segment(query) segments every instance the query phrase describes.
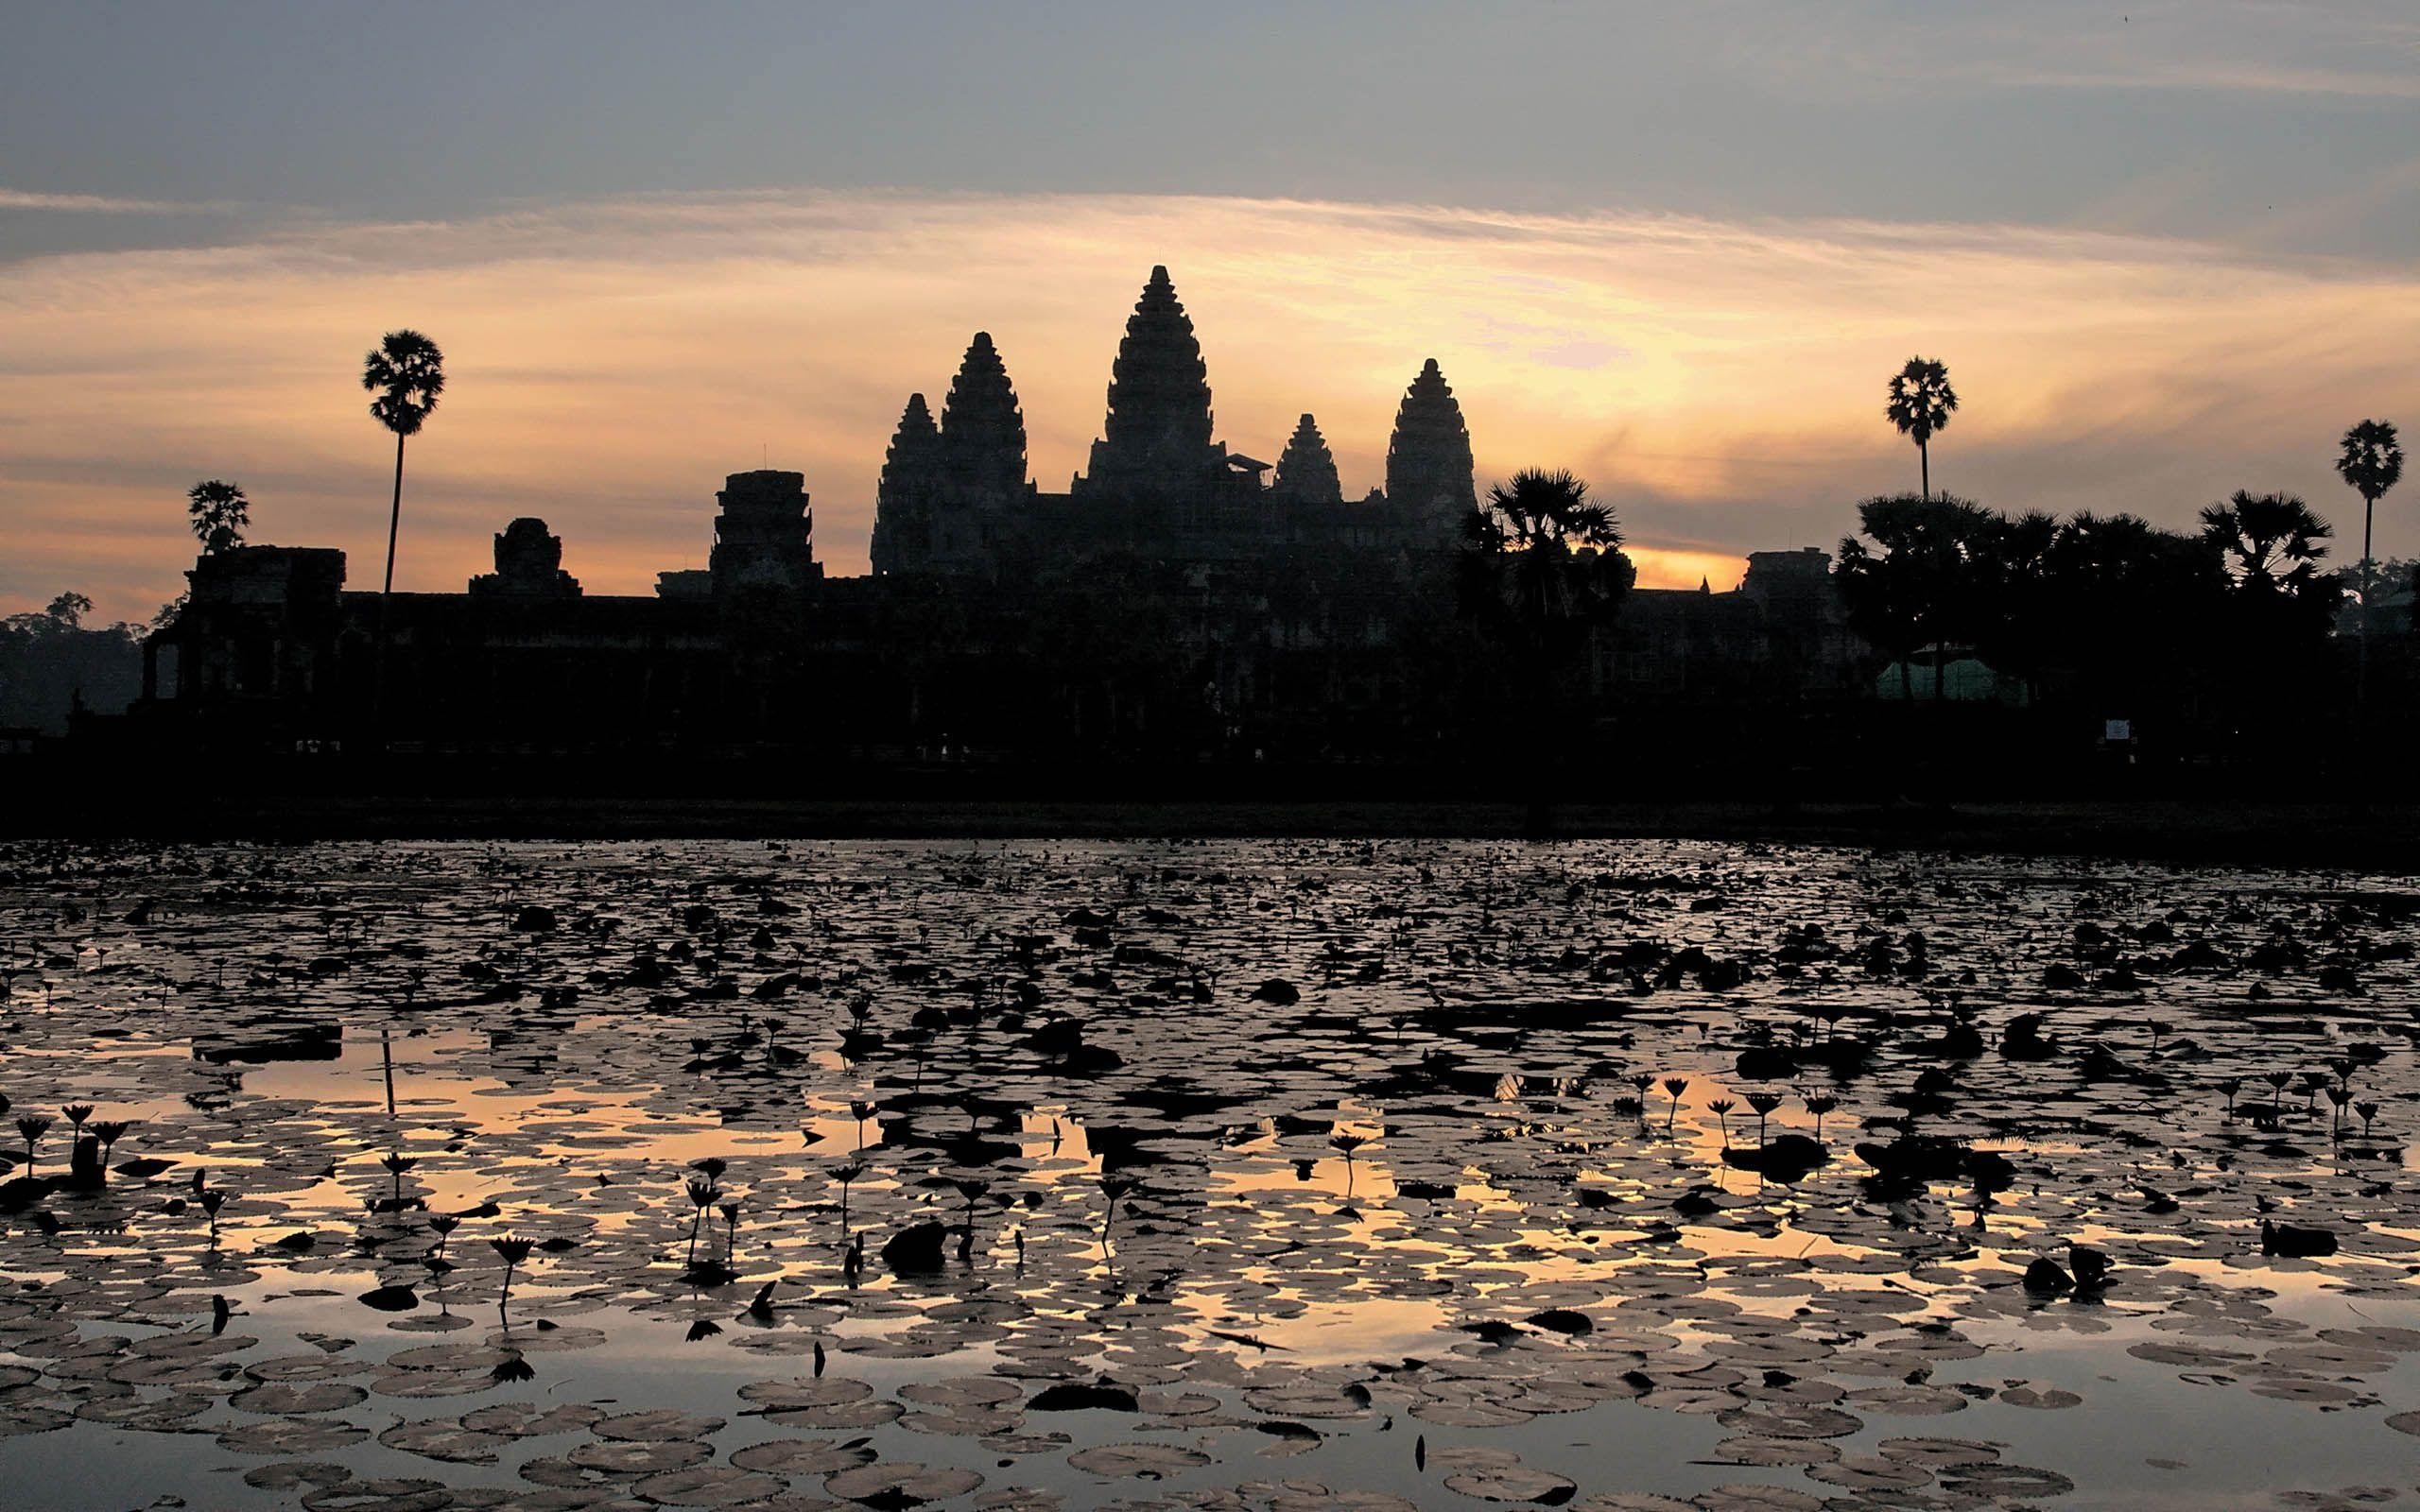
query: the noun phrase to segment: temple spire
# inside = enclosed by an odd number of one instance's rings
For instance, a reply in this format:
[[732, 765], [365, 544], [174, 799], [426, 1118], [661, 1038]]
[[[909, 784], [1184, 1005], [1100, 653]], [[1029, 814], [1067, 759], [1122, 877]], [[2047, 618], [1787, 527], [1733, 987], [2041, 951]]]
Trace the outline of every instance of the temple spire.
[[1468, 431], [1458, 404], [1436, 360], [1430, 357], [1408, 389], [1400, 406], [1389, 448], [1385, 489], [1390, 504], [1410, 515], [1450, 526], [1476, 507], [1475, 467]]
[[1026, 492], [1026, 433], [1018, 402], [1003, 362], [987, 333], [976, 333], [946, 399], [941, 422], [942, 462], [946, 487], [954, 497], [968, 501], [1007, 499]]
[[1279, 459], [1272, 487], [1274, 492], [1314, 504], [1340, 504], [1343, 501], [1340, 481], [1331, 452], [1318, 429], [1313, 414], [1304, 413]]
[[910, 394], [888, 453], [879, 480], [870, 558], [876, 574], [921, 570], [930, 550], [929, 512], [942, 477], [942, 440], [922, 392]]
[[1102, 438], [1093, 445], [1088, 486], [1147, 492], [1187, 487], [1219, 471], [1223, 452], [1212, 443], [1211, 394], [1198, 339], [1164, 266], [1155, 266], [1131, 316], [1115, 363]]

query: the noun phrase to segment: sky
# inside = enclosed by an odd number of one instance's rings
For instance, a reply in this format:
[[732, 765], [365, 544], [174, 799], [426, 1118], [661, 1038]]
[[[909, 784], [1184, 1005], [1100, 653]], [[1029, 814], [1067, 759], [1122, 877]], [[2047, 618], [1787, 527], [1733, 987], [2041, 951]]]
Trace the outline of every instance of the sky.
[[[2339, 525], [2341, 558], [2359, 555], [2360, 504], [2330, 471], [2336, 436], [2365, 416], [2420, 425], [2420, 13], [2406, 4], [1690, 4], [967, 5], [226, 4], [10, 6], [0, 60], [0, 613], [82, 590], [104, 618], [147, 619], [191, 563], [182, 493], [201, 477], [238, 480], [254, 499], [254, 541], [345, 547], [354, 587], [377, 582], [393, 455], [356, 378], [380, 332], [413, 326], [445, 349], [449, 389], [408, 455], [399, 588], [458, 589], [511, 517], [546, 518], [590, 592], [648, 593], [656, 571], [703, 563], [722, 474], [768, 464], [804, 472], [829, 571], [861, 573], [881, 454], [909, 391], [939, 401], [973, 331], [994, 334], [1025, 405], [1034, 476], [1062, 490], [1098, 432], [1116, 335], [1152, 264], [1167, 264], [1203, 342], [1222, 440], [1272, 460], [1301, 412], [1317, 414], [1352, 494], [1378, 484], [1392, 409], [1424, 358], [1437, 357], [1465, 406], [1483, 484], [1526, 465], [1571, 466], [1616, 506], [1646, 583], [1729, 586], [1747, 550], [1837, 542], [1863, 496], [1915, 485], [1914, 453], [1880, 417], [1886, 377], [1912, 352], [1946, 360], [1963, 403], [1932, 449], [1935, 483], [2000, 508], [2132, 510], [2174, 525], [2236, 488], [2299, 490]], [[2378, 553], [2420, 555], [2419, 498], [2387, 497]]]

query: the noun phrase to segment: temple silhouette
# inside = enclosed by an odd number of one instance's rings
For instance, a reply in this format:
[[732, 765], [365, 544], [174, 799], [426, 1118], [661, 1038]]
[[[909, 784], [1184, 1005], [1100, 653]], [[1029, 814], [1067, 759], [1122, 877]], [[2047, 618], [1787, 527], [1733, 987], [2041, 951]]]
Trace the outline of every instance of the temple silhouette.
[[881, 473], [871, 557], [876, 576], [936, 574], [999, 584], [1029, 583], [1069, 558], [1117, 549], [1196, 565], [1248, 563], [1305, 552], [1399, 552], [1451, 538], [1461, 515], [1477, 506], [1469, 433], [1450, 387], [1432, 358], [1406, 391], [1389, 446], [1386, 488], [1350, 504], [1314, 416], [1305, 413], [1274, 467], [1216, 441], [1212, 395], [1199, 342], [1165, 266], [1154, 267], [1125, 330], [1113, 368], [1102, 436], [1092, 444], [1088, 468], [1061, 493], [1046, 493], [1028, 478], [1024, 421], [1009, 373], [988, 333], [977, 333], [946, 396], [938, 426], [923, 394], [910, 394]]
[[[1470, 434], [1447, 376], [1428, 359], [1406, 386], [1387, 449], [1384, 486], [1350, 499], [1315, 416], [1304, 413], [1272, 465], [1219, 440], [1203, 352], [1166, 267], [1152, 268], [1115, 354], [1100, 435], [1064, 491], [1045, 491], [1029, 475], [1025, 421], [1008, 364], [988, 333], [976, 333], [939, 408], [909, 394], [879, 472], [869, 576], [830, 577], [814, 555], [812, 501], [802, 473], [769, 469], [732, 473], [716, 496], [707, 568], [660, 573], [653, 596], [590, 594], [566, 568], [563, 542], [542, 519], [515, 519], [494, 537], [494, 567], [456, 593], [394, 593], [382, 618], [378, 593], [350, 590], [341, 551], [254, 544], [201, 556], [182, 611], [146, 645], [145, 691], [130, 720], [147, 737], [228, 750], [315, 750], [375, 741], [401, 752], [716, 748], [800, 750], [871, 762], [1148, 756], [1208, 760], [1374, 761], [1449, 759], [1488, 739], [1501, 683], [1456, 614], [1450, 571], [1461, 523], [1478, 501]], [[1813, 708], [1855, 693], [1860, 649], [1844, 628], [1823, 550], [1756, 552], [1736, 592], [1633, 590], [1579, 670], [1579, 696], [1608, 723], [1685, 704], [1703, 724]]]

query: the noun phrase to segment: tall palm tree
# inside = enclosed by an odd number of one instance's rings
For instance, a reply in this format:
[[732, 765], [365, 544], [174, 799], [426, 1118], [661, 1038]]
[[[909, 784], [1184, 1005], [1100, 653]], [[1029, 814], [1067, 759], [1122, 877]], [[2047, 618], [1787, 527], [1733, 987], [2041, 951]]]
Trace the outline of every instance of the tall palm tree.
[[197, 483], [188, 492], [190, 525], [199, 541], [205, 555], [219, 553], [243, 544], [243, 532], [249, 524], [249, 499], [239, 485], [217, 479], [211, 479]]
[[[1590, 500], [1587, 485], [1566, 470], [1530, 470], [1494, 487], [1478, 509], [1465, 517], [1460, 589], [1464, 613], [1512, 653], [1516, 676], [1529, 686], [1530, 712], [1543, 726], [1549, 722], [1556, 679], [1566, 664], [1584, 650], [1593, 628], [1610, 619], [1635, 576], [1620, 548], [1622, 538], [1613, 507]], [[1550, 829], [1552, 778], [1547, 770], [1556, 754], [1550, 733], [1530, 778], [1529, 822], [1532, 834]]]
[[1959, 402], [1944, 362], [1914, 355], [1889, 382], [1886, 416], [1901, 434], [1910, 437], [1919, 448], [1923, 497], [1929, 499], [1928, 442], [1932, 436], [1945, 427]]
[[2336, 468], [2343, 481], [2360, 494], [2364, 502], [2364, 524], [2360, 582], [2361, 610], [2359, 627], [2359, 649], [2356, 692], [2356, 743], [2364, 723], [2373, 598], [2373, 522], [2376, 502], [2400, 480], [2403, 459], [2395, 425], [2389, 421], [2363, 420], [2343, 435]]
[[369, 406], [372, 417], [395, 435], [397, 445], [389, 546], [378, 613], [376, 664], [373, 670], [373, 708], [382, 697], [388, 621], [388, 604], [391, 592], [399, 528], [406, 438], [418, 432], [435, 407], [444, 387], [441, 352], [430, 339], [416, 331], [405, 329], [388, 333], [366, 356], [361, 386], [375, 396]]

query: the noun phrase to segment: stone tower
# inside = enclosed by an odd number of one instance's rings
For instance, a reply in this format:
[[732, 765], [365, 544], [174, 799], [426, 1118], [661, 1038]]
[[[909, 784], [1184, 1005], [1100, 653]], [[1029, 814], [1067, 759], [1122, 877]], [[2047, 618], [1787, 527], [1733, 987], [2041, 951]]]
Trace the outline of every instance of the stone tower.
[[467, 591], [473, 594], [529, 597], [570, 597], [581, 594], [580, 582], [562, 569], [562, 539], [549, 531], [544, 520], [526, 516], [511, 521], [505, 531], [493, 537], [495, 572], [471, 577]]
[[798, 593], [821, 580], [821, 565], [814, 560], [811, 541], [813, 518], [802, 472], [778, 470], [759, 470], [731, 474], [717, 497], [719, 507], [709, 562], [712, 590], [717, 599], [766, 593]]
[[1385, 490], [1389, 502], [1408, 518], [1449, 528], [1458, 525], [1462, 515], [1476, 509], [1475, 467], [1469, 436], [1461, 409], [1435, 359], [1430, 358], [1409, 387], [1401, 404], [1389, 447]]
[[871, 564], [876, 574], [920, 571], [927, 566], [931, 544], [931, 510], [940, 490], [943, 469], [942, 439], [922, 392], [910, 395], [896, 430], [878, 482], [875, 515], [870, 550]]
[[1282, 454], [1275, 472], [1273, 492], [1312, 504], [1340, 504], [1343, 501], [1340, 481], [1330, 449], [1324, 441], [1311, 414], [1305, 412]]
[[1003, 503], [1027, 491], [1027, 437], [1020, 407], [1005, 367], [987, 332], [976, 333], [945, 401], [940, 430], [944, 491], [957, 504]]
[[1224, 449], [1214, 445], [1210, 386], [1193, 325], [1177, 298], [1166, 266], [1154, 266], [1128, 324], [1114, 367], [1103, 435], [1092, 447], [1087, 489], [1162, 496], [1199, 488], [1221, 471]]

